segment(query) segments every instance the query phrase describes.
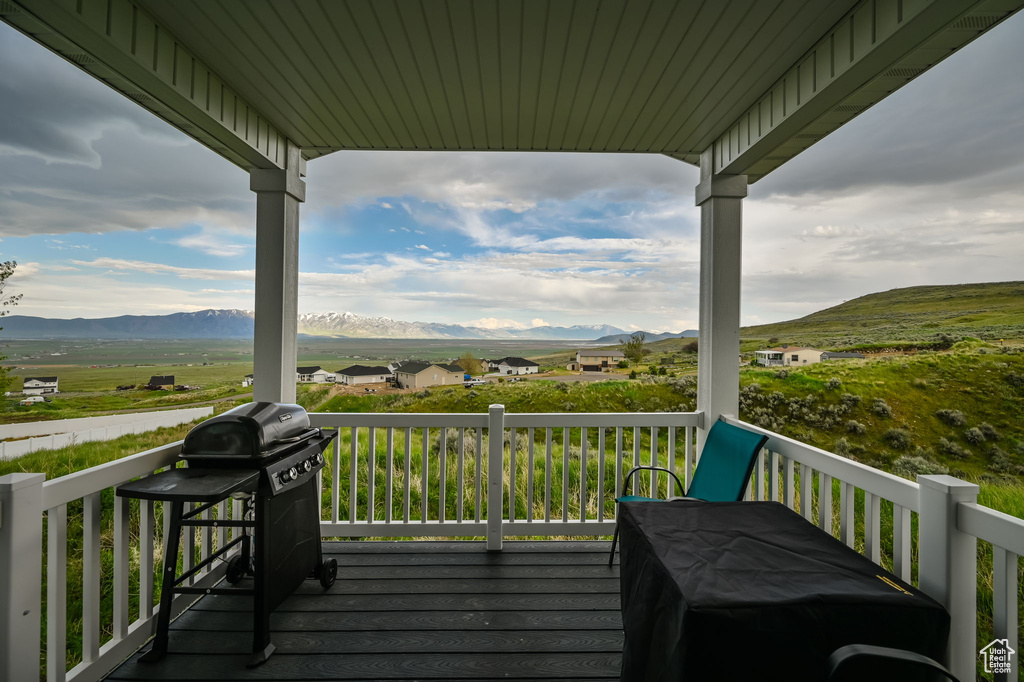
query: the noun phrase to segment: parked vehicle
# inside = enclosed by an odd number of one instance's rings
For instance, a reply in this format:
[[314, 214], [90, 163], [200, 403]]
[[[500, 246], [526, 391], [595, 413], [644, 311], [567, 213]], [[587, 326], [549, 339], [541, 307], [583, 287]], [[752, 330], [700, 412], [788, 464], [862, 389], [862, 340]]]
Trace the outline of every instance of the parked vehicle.
[[464, 387], [469, 388], [476, 386], [484, 385], [490, 383], [482, 379], [470, 379], [463, 382]]
[[37, 403], [46, 402], [50, 402], [42, 396], [31, 396], [21, 400], [20, 403], [22, 405], [31, 405]]

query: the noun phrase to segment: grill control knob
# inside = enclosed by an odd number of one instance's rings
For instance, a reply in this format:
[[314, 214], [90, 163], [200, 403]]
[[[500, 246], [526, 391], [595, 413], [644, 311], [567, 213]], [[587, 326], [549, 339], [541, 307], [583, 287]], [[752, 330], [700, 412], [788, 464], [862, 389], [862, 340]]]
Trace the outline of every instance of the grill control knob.
[[305, 473], [310, 471], [312, 467], [311, 463], [307, 460], [308, 461], [304, 461], [301, 465]]
[[291, 467], [288, 472], [290, 476], [291, 479], [294, 479], [298, 477], [299, 473], [296, 467]]
[[282, 484], [287, 483], [292, 478], [289, 471], [282, 471], [279, 475], [279, 479]]

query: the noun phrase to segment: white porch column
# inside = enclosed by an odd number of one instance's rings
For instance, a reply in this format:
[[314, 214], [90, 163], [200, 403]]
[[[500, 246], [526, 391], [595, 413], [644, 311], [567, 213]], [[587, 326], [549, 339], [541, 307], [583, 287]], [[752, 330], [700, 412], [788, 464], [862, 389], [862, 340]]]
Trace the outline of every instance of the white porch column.
[[40, 651], [42, 550], [43, 543], [42, 522], [42, 485], [46, 476], [36, 473], [15, 473], [0, 477], [0, 680], [38, 680], [40, 671], [39, 656]]
[[707, 431], [722, 414], [738, 416], [739, 386], [739, 350], [742, 223], [741, 214], [742, 199], [747, 195], [747, 179], [745, 175], [715, 175], [713, 154], [710, 148], [701, 157], [700, 183], [696, 186], [696, 203], [701, 209], [701, 251], [699, 309], [698, 389], [697, 409], [704, 413], [704, 425], [698, 432], [698, 452], [702, 449]]
[[917, 478], [920, 494], [919, 521], [919, 588], [943, 605], [950, 614], [951, 621], [946, 663], [951, 672], [961, 680], [974, 679], [978, 654], [976, 637], [977, 619], [977, 538], [959, 530], [957, 517], [959, 504], [976, 504], [980, 486], [946, 475], [922, 475]]
[[296, 395], [298, 259], [299, 231], [299, 205], [305, 199], [304, 165], [299, 148], [289, 141], [286, 169], [258, 169], [250, 171], [250, 189], [257, 193], [255, 291], [254, 369], [254, 401], [295, 403]]

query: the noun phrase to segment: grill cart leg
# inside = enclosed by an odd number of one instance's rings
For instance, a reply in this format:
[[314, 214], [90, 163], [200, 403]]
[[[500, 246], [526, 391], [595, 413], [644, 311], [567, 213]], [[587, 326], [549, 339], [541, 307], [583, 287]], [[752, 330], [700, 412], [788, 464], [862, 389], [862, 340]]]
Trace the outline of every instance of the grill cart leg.
[[275, 649], [270, 636], [270, 603], [269, 562], [270, 527], [271, 521], [268, 506], [269, 501], [267, 495], [257, 495], [254, 511], [255, 534], [258, 539], [253, 555], [255, 564], [253, 606], [253, 640], [252, 653], [247, 663], [247, 668], [254, 668], [264, 663]]
[[156, 632], [151, 649], [138, 660], [147, 663], [160, 661], [167, 654], [168, 638], [168, 630], [176, 578], [177, 556], [179, 551], [181, 527], [180, 523], [184, 504], [180, 501], [171, 501], [169, 513], [165, 508], [165, 512], [170, 514], [169, 534], [165, 539], [164, 566], [161, 593]]

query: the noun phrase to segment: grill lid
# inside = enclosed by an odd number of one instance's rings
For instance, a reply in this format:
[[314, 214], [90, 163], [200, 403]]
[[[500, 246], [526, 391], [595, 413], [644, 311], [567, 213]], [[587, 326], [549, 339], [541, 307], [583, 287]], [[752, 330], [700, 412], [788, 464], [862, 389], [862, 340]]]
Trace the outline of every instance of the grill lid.
[[300, 405], [268, 402], [256, 402], [240, 406], [205, 421], [193, 428], [184, 439], [181, 454], [186, 460], [191, 457], [216, 458], [261, 458], [277, 450], [280, 446], [306, 439], [317, 432], [311, 429], [307, 412]]

